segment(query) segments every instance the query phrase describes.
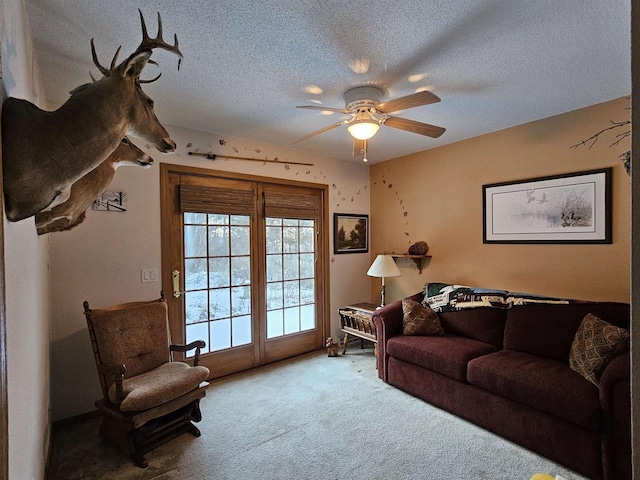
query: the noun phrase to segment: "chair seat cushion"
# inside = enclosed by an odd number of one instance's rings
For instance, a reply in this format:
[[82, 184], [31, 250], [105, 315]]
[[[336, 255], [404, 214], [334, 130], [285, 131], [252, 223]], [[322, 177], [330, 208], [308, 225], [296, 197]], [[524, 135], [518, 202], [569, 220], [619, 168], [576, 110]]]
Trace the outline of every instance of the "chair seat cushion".
[[592, 430], [600, 428], [600, 408], [598, 388], [571, 369], [565, 363], [521, 352], [504, 350], [469, 361], [467, 376], [469, 383], [498, 395], [547, 413]]
[[466, 381], [467, 369], [467, 364], [470, 360], [479, 356], [488, 354], [497, 351], [495, 346], [467, 338], [446, 334], [442, 336], [411, 336], [397, 335], [387, 341], [387, 353], [391, 356], [404, 361], [412, 363], [463, 382]]
[[[206, 367], [200, 366], [192, 367], [184, 362], [169, 362], [149, 371], [133, 377], [124, 379], [123, 386], [124, 399], [120, 405], [120, 411], [138, 411], [152, 408], [184, 395], [194, 389], [209, 376], [209, 371]], [[115, 383], [109, 388], [109, 397], [112, 402], [116, 403]]]

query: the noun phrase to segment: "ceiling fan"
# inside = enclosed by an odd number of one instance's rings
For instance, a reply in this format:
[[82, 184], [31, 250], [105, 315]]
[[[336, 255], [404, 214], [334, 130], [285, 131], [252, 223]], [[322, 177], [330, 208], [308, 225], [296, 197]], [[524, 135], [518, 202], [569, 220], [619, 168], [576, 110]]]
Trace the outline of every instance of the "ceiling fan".
[[380, 103], [383, 93], [381, 89], [373, 86], [359, 86], [347, 90], [343, 95], [345, 102], [345, 109], [312, 105], [298, 106], [297, 108], [313, 109], [351, 115], [351, 118], [332, 124], [289, 143], [287, 145], [298, 143], [343, 125], [349, 125], [348, 130], [354, 139], [354, 157], [364, 153], [363, 161], [367, 162], [367, 141], [376, 134], [380, 126], [383, 125], [435, 138], [439, 137], [445, 132], [445, 128], [388, 115], [391, 113], [405, 109], [439, 102], [440, 98], [427, 90]]

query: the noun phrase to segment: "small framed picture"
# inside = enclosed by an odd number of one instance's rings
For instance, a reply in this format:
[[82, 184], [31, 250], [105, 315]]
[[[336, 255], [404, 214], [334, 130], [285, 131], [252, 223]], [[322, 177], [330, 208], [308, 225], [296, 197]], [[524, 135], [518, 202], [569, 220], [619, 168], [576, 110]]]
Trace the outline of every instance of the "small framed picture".
[[523, 243], [556, 244], [563, 243], [584, 244], [597, 243], [608, 244], [612, 243], [611, 168], [487, 185], [483, 186], [483, 243]]
[[367, 253], [369, 245], [369, 234], [368, 215], [334, 213], [334, 254], [359, 253]]
[[124, 212], [127, 210], [126, 205], [127, 196], [125, 192], [119, 191], [105, 191], [93, 202], [92, 207], [93, 210], [101, 211], [120, 212]]

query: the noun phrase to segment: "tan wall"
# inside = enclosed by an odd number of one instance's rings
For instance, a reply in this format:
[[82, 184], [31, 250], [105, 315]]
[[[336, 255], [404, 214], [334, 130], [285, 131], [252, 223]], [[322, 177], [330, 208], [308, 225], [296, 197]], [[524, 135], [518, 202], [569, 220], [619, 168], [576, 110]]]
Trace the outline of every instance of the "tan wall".
[[[614, 147], [615, 135], [628, 129], [620, 128], [604, 134], [591, 149], [570, 147], [609, 125], [611, 121], [624, 121], [630, 118], [628, 97], [615, 100], [374, 165], [371, 169], [371, 201], [372, 253], [389, 252], [404, 253], [412, 243], [423, 239], [429, 244], [432, 257], [419, 276], [414, 264], [406, 259], [397, 261], [403, 276], [387, 280], [387, 302], [421, 290], [426, 282], [446, 282], [573, 298], [629, 302], [630, 293], [630, 179], [617, 156], [630, 148], [628, 137]], [[482, 185], [601, 168], [613, 166], [613, 243], [609, 245], [523, 245], [483, 244]], [[379, 295], [379, 279], [372, 282], [372, 299]]]

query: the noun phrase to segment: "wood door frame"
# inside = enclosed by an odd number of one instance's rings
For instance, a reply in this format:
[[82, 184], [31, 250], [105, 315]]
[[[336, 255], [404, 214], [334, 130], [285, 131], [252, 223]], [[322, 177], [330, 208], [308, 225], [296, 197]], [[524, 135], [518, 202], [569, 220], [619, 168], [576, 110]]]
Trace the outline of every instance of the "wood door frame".
[[[189, 173], [171, 171], [163, 175], [162, 179], [167, 188], [161, 200], [162, 212], [167, 215], [168, 221], [163, 225], [167, 227], [165, 234], [168, 240], [163, 242], [162, 250], [163, 258], [167, 260], [163, 265], [163, 271], [180, 270], [180, 289], [185, 287], [184, 266], [184, 244], [181, 250], [171, 246], [176, 237], [182, 238], [184, 226], [179, 197], [181, 186], [190, 185], [210, 186], [211, 183], [221, 183], [216, 188], [242, 189], [249, 186], [254, 190], [257, 183], [240, 180], [209, 175], [193, 175]], [[210, 378], [217, 378], [238, 371], [243, 371], [259, 365], [259, 351], [257, 341], [249, 344], [237, 346], [232, 349], [203, 353], [200, 364], [210, 369]], [[184, 325], [183, 313], [185, 309], [185, 295], [175, 298], [170, 291], [165, 294], [169, 311], [169, 326], [173, 342], [182, 344], [186, 343]], [[256, 255], [251, 255], [251, 272], [258, 272]], [[184, 354], [175, 352], [174, 356], [177, 360], [191, 362]], [[250, 236], [254, 235], [256, 227], [255, 218], [250, 221]], [[252, 305], [257, 304], [257, 291], [251, 288]], [[258, 338], [258, 330], [254, 328], [252, 338]], [[170, 208], [166, 208], [169, 201], [173, 202]], [[252, 277], [251, 285], [257, 283]]]
[[[298, 351], [308, 352], [320, 347], [324, 348], [329, 328], [328, 324], [323, 328], [318, 328], [314, 331], [300, 331], [272, 338], [267, 338], [266, 327], [266, 322], [261, 333], [261, 338], [265, 340], [260, 347], [260, 357], [261, 365], [292, 357], [292, 351]], [[270, 181], [272, 182], [258, 182], [258, 196], [265, 195], [269, 193], [283, 193], [283, 188], [289, 195], [306, 195], [312, 191], [314, 195], [321, 191], [323, 200], [326, 196], [326, 190], [319, 189], [317, 185], [301, 184], [293, 185], [289, 183]], [[258, 254], [261, 259], [266, 259], [266, 225], [265, 202], [259, 202], [259, 215], [262, 219], [259, 230], [260, 238]], [[315, 283], [316, 299], [324, 299], [328, 292], [322, 282]], [[325, 230], [329, 230], [324, 215], [318, 215], [313, 221], [317, 220], [316, 227]], [[266, 315], [268, 310], [265, 290], [261, 292], [260, 305]], [[321, 302], [316, 301], [317, 308], [322, 308], [320, 318], [326, 319], [327, 313]], [[322, 237], [319, 233], [318, 238], [314, 238], [314, 245], [322, 246]], [[266, 285], [266, 279], [262, 278], [260, 285]], [[320, 250], [316, 248], [316, 254], [321, 255]], [[275, 214], [275, 217], [284, 218], [286, 214], [281, 217]], [[326, 257], [329, 250], [325, 250]], [[266, 275], [266, 270], [261, 273]]]
[[[330, 331], [330, 282], [329, 207], [328, 185], [262, 176], [165, 163], [160, 163], [160, 184], [161, 206], [164, 202], [163, 198], [173, 198], [175, 203], [168, 208], [161, 208], [161, 241], [164, 246], [171, 240], [171, 232], [175, 227], [175, 213], [178, 208], [176, 191], [177, 185], [169, 181], [172, 174], [220, 178], [245, 181], [316, 189], [322, 192], [322, 227], [319, 233], [319, 244], [323, 246], [318, 257], [318, 264], [321, 269], [320, 277], [322, 284], [317, 287], [322, 289], [319, 297], [321, 301], [317, 306], [323, 310], [319, 316], [320, 320], [318, 327], [319, 334], [324, 340]], [[172, 298], [173, 289], [171, 273], [175, 266], [175, 259], [169, 257], [166, 249], [162, 247], [162, 267], [161, 272], [162, 280], [161, 284], [166, 298]], [[175, 317], [182, 314], [176, 308], [172, 309], [169, 301], [169, 316], [170, 325], [182, 322]]]

